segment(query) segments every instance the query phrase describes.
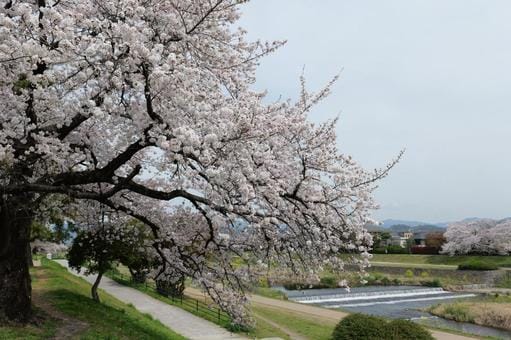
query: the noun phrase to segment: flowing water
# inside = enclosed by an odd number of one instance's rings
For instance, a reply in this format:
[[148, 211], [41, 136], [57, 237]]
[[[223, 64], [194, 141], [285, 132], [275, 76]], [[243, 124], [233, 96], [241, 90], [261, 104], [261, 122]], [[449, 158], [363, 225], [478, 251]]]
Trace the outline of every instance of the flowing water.
[[476, 294], [468, 293], [459, 293], [446, 291], [442, 288], [413, 286], [365, 286], [367, 287], [352, 288], [349, 292], [345, 289], [315, 289], [291, 291], [281, 287], [277, 288], [286, 293], [289, 299], [300, 303], [317, 305], [327, 308], [341, 309], [351, 312], [355, 312], [392, 318], [408, 319], [433, 326], [461, 331], [472, 334], [497, 337], [503, 339], [511, 339], [511, 333], [492, 328], [479, 326], [467, 323], [460, 323], [435, 317], [423, 310], [438, 303], [457, 300], [476, 296]]

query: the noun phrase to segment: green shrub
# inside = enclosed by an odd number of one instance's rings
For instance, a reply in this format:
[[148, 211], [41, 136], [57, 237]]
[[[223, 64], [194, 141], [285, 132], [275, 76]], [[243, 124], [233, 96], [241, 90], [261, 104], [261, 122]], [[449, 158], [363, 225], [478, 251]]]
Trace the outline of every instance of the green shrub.
[[473, 322], [474, 318], [471, 314], [468, 307], [464, 305], [457, 303], [453, 303], [455, 304], [446, 305], [444, 308], [444, 316], [449, 319], [452, 319], [459, 322]]
[[351, 314], [340, 321], [335, 328], [332, 335], [332, 340], [353, 340], [357, 339], [378, 340], [388, 339], [390, 335], [388, 331], [387, 322], [381, 318], [359, 314]]
[[408, 320], [394, 320], [388, 324], [390, 335], [391, 333], [391, 339], [396, 340], [432, 340], [434, 339], [430, 333], [420, 325]]
[[385, 247], [377, 247], [379, 248], [374, 248], [372, 251], [373, 254], [386, 254], [387, 252], [387, 248]]
[[477, 270], [482, 271], [493, 270], [497, 270], [498, 266], [495, 264], [487, 261], [479, 260], [472, 260], [458, 265], [458, 270]]
[[387, 277], [383, 277], [381, 280], [381, 284], [387, 286], [387, 285], [391, 285], [392, 284], [392, 280], [391, 280]]
[[397, 320], [389, 322], [382, 318], [360, 314], [351, 314], [339, 322], [332, 335], [332, 340], [356, 340], [360, 339], [369, 340], [430, 340], [434, 339], [424, 327], [410, 321], [402, 320]]
[[338, 286], [338, 281], [339, 281], [336, 277], [330, 276], [325, 276], [320, 278], [320, 285], [325, 286], [325, 288], [337, 288]]
[[441, 281], [437, 278], [436, 279], [430, 280], [419, 281], [422, 286], [433, 287], [442, 287]]
[[388, 254], [407, 254], [410, 252], [405, 248], [403, 248], [399, 246], [390, 246], [386, 248], [388, 249], [387, 250]]
[[406, 269], [405, 276], [408, 278], [412, 278], [414, 277], [414, 273], [413, 270], [409, 269], [407, 271]]

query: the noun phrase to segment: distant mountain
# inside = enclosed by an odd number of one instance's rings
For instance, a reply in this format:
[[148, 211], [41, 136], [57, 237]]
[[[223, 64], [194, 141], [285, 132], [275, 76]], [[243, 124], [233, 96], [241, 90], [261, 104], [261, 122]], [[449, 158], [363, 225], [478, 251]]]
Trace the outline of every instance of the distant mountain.
[[[428, 223], [419, 221], [407, 220], [388, 219], [381, 221], [380, 227], [386, 229], [393, 233], [397, 233], [406, 231], [410, 230], [416, 233], [443, 232], [447, 229], [446, 228], [454, 221], [448, 222]], [[471, 217], [461, 220], [465, 222], [470, 222], [479, 220], [484, 219], [479, 217]]]
[[395, 225], [405, 225], [411, 227], [413, 227], [421, 225], [426, 225], [429, 223], [417, 221], [403, 220], [387, 219], [382, 221], [382, 225], [381, 226], [385, 228], [388, 228]]
[[423, 233], [425, 234], [433, 232], [445, 232], [446, 229], [442, 227], [436, 225], [426, 224], [414, 226], [411, 226], [403, 224], [398, 224], [396, 225], [390, 226], [390, 227], [386, 229], [392, 233], [395, 234], [402, 232], [409, 231], [409, 230], [416, 234]]

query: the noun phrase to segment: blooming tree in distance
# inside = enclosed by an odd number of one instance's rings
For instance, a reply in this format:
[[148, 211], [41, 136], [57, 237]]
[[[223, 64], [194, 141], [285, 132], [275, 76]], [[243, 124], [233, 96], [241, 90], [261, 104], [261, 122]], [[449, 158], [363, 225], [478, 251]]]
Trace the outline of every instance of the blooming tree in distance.
[[30, 282], [26, 257], [30, 224], [40, 205], [47, 199], [62, 197], [80, 202], [96, 202], [118, 213], [137, 219], [151, 228], [154, 249], [164, 261], [163, 271], [182, 272], [196, 280], [224, 309], [232, 311], [243, 299], [242, 290], [248, 267], [233, 267], [230, 259], [235, 256], [249, 263], [285, 265], [297, 271], [319, 270], [325, 264], [341, 270], [348, 257], [338, 257], [339, 253], [365, 254], [372, 237], [362, 228], [375, 204], [372, 198], [375, 181], [386, 175], [393, 163], [381, 170], [365, 171], [349, 156], [340, 153], [336, 146], [335, 120], [317, 126], [308, 121], [307, 114], [315, 104], [327, 95], [331, 84], [316, 93], [306, 92], [303, 80], [301, 96], [296, 102], [284, 101], [268, 104], [263, 101], [264, 94], [251, 89], [257, 64], [260, 58], [280, 47], [282, 43], [247, 42], [244, 30], [236, 28], [241, 0], [30, 0], [1, 0], [0, 17], [0, 318], [24, 321], [30, 317]]
[[483, 219], [472, 221], [462, 221], [450, 225], [444, 235], [447, 241], [443, 248], [443, 252], [451, 255], [460, 254], [504, 255], [511, 255], [511, 219], [497, 220]]

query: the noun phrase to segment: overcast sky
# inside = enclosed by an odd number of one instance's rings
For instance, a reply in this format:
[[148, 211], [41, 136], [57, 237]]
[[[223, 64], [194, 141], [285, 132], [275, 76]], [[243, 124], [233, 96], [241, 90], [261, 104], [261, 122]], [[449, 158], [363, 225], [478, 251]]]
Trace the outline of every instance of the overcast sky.
[[402, 161], [380, 185], [375, 195], [382, 207], [374, 217], [423, 220], [432, 222], [455, 220], [472, 216], [498, 218], [511, 215], [511, 0], [468, 0], [372, 0], [254, 0], [243, 6], [244, 15], [240, 24], [249, 31], [249, 38], [271, 40], [288, 39], [288, 44], [262, 61], [258, 72], [257, 89], [267, 89], [271, 100], [280, 96], [297, 98], [298, 79], [303, 67], [310, 87], [316, 90], [342, 69], [341, 78], [330, 97], [311, 114], [313, 121], [322, 121], [341, 113], [341, 120], [337, 128], [339, 144], [342, 151], [350, 154], [364, 166], [370, 168], [382, 166], [405, 147], [406, 153]]

